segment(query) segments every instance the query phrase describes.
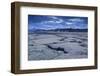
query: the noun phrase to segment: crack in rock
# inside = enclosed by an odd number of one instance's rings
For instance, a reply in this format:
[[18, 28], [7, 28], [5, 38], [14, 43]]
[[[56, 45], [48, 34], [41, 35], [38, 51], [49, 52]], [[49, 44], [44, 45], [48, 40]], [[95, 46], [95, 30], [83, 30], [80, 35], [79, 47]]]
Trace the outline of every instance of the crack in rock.
[[67, 53], [69, 52], [65, 51], [65, 49], [61, 47], [58, 47], [56, 48], [49, 45], [45, 45], [49, 48], [57, 51], [63, 51], [63, 53]]

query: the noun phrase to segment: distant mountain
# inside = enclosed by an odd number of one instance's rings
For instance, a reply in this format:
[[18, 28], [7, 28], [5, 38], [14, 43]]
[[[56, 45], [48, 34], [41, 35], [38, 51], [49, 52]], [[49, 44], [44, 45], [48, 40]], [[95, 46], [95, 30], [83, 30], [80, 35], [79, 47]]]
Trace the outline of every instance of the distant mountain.
[[48, 30], [49, 31], [54, 31], [67, 32], [87, 32], [89, 30], [87, 29], [78, 29], [66, 28], [68, 29], [64, 28], [66, 29], [60, 29]]
[[70, 28], [67, 28], [63, 29], [51, 29], [47, 30], [43, 29], [29, 30], [29, 33], [36, 32], [44, 32], [48, 31], [61, 32], [88, 32], [88, 29], [74, 29]]

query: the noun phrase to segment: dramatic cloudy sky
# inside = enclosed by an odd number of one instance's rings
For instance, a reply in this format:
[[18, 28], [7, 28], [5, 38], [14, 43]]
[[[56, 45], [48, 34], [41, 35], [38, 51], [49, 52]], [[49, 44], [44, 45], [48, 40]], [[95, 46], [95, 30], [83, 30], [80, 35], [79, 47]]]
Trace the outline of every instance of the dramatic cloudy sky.
[[29, 30], [42, 29], [48, 30], [49, 29], [64, 28], [77, 28], [82, 29], [87, 28], [88, 24], [88, 18], [86, 17], [81, 17], [67, 16], [50, 16], [36, 15], [28, 15], [28, 28]]

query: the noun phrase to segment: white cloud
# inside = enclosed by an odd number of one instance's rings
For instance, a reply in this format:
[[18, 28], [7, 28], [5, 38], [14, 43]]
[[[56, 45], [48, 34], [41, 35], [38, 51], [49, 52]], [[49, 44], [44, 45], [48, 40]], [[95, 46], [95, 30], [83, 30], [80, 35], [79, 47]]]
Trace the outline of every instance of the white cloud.
[[63, 21], [63, 19], [53, 16], [54, 17], [50, 17], [52, 21], [56, 22], [57, 23], [62, 23]]
[[58, 19], [60, 20], [56, 21], [56, 23], [62, 23], [64, 21], [62, 19]]
[[76, 22], [84, 22], [84, 20], [82, 19], [76, 18], [72, 18], [74, 19], [69, 19], [69, 21]]
[[66, 22], [67, 26], [68, 25], [74, 24], [71, 22]]
[[42, 21], [41, 24], [59, 24], [63, 22], [63, 19], [60, 19], [56, 17], [51, 17], [53, 18], [47, 21]]
[[59, 19], [57, 17], [53, 16], [49, 17], [53, 19]]

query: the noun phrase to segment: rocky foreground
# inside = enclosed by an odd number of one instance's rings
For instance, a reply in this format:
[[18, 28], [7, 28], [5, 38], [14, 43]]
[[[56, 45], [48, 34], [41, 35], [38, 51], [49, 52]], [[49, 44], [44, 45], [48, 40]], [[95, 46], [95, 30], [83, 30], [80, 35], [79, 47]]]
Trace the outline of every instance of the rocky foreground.
[[72, 59], [87, 58], [88, 56], [88, 47], [87, 32], [67, 32], [63, 33], [43, 33], [39, 34], [38, 32], [38, 34], [34, 33], [36, 34], [33, 33], [29, 34], [28, 39], [28, 60], [45, 60], [60, 59]]

